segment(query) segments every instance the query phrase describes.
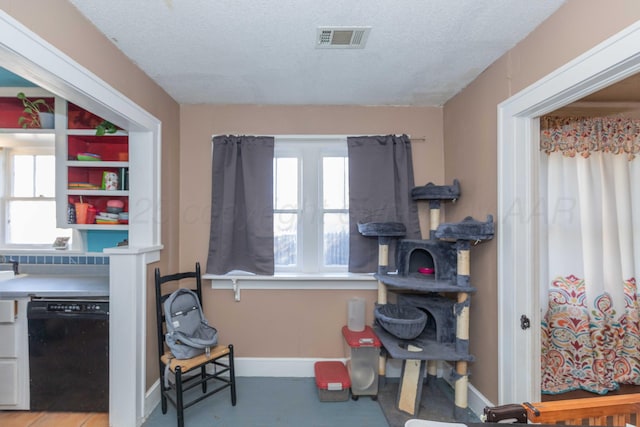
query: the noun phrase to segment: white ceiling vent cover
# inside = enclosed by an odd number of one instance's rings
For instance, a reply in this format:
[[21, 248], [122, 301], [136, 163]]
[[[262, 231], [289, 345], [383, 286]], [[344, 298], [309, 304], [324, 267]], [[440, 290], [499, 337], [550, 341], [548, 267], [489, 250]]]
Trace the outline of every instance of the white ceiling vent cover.
[[371, 27], [318, 27], [317, 32], [317, 39], [316, 48], [339, 49], [362, 49], [365, 45], [371, 29]]

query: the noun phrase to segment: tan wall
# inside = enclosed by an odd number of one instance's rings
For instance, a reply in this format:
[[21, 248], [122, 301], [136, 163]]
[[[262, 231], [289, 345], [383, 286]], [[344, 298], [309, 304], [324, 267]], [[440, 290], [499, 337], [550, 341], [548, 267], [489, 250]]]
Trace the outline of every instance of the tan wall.
[[[615, 0], [604, 2], [597, 0], [569, 0], [561, 9], [513, 49], [497, 61], [469, 86], [444, 106], [445, 174], [447, 183], [457, 177], [461, 182], [462, 195], [459, 202], [449, 207], [447, 220], [460, 220], [468, 214], [482, 220], [487, 213], [497, 213], [497, 105], [503, 101], [599, 43], [640, 19], [640, 2], [633, 0]], [[472, 298], [471, 311], [470, 350], [476, 357], [476, 362], [471, 365], [471, 382], [483, 395], [497, 403], [498, 348], [497, 289], [497, 244], [493, 241], [471, 248], [471, 270], [472, 284], [479, 290]], [[500, 233], [500, 223], [497, 217], [497, 233]], [[530, 375], [526, 371], [512, 375]]]
[[[443, 180], [442, 109], [434, 107], [421, 108], [403, 107], [328, 107], [224, 106], [182, 105], [181, 110], [181, 198], [180, 203], [181, 223], [180, 264], [187, 267], [197, 260], [204, 266], [207, 258], [211, 191], [211, 137], [215, 134], [277, 135], [292, 134], [325, 134], [348, 135], [405, 133], [417, 139], [412, 145], [416, 185], [423, 185], [430, 181], [438, 183]], [[221, 339], [232, 339], [239, 357], [340, 357], [344, 356], [340, 329], [346, 324], [348, 299], [353, 296], [364, 296], [367, 300], [367, 324], [373, 322], [373, 304], [376, 299], [376, 291], [310, 291], [298, 290], [276, 291], [242, 290], [240, 302], [234, 302], [232, 290], [216, 290], [205, 293], [205, 309], [212, 322], [219, 328]]]
[[[129, 60], [107, 39], [100, 33], [66, 0], [0, 0], [0, 8], [47, 41], [114, 87], [162, 121], [162, 168], [163, 172], [162, 193], [162, 242], [165, 246], [159, 265], [166, 269], [177, 269], [178, 255], [178, 234], [179, 230], [178, 217], [179, 152], [178, 148], [179, 126], [179, 106], [174, 100]], [[151, 298], [148, 302], [148, 327], [147, 386], [151, 385], [157, 378], [157, 345], [155, 341], [155, 317], [153, 306], [153, 290], [151, 281], [146, 287]]]

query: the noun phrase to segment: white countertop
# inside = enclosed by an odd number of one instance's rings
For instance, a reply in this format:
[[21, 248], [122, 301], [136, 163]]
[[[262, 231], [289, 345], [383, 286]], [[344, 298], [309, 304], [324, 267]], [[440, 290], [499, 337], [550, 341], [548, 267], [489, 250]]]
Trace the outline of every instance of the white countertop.
[[11, 279], [0, 281], [0, 299], [27, 297], [31, 296], [46, 297], [104, 297], [109, 295], [109, 276], [59, 275], [35, 274], [20, 274]]

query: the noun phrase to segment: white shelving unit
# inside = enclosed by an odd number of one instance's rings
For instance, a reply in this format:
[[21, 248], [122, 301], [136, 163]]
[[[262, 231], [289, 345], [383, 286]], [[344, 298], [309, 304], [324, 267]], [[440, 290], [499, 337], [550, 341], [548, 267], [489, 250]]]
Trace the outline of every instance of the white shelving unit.
[[[99, 177], [103, 170], [112, 171], [126, 169], [128, 173], [130, 164], [128, 160], [128, 134], [122, 131], [97, 137], [94, 129], [72, 129], [68, 127], [70, 120], [69, 104], [63, 100], [56, 99], [56, 113], [55, 128], [56, 140], [57, 186], [56, 190], [57, 206], [57, 223], [59, 227], [81, 230], [129, 230], [128, 224], [69, 224], [68, 219], [68, 204], [70, 199], [77, 201], [82, 197], [102, 211], [107, 200], [115, 198], [122, 200], [128, 205], [129, 193], [128, 187], [117, 190], [107, 190], [95, 188], [72, 188], [69, 181], [72, 174], [78, 175], [87, 174], [87, 183], [100, 187]], [[78, 147], [82, 145], [105, 150], [122, 148], [126, 149], [127, 160], [115, 160], [111, 159], [98, 161], [77, 160]]]
[[[92, 204], [98, 213], [106, 210], [106, 201], [113, 199], [122, 200], [127, 207], [131, 198], [129, 189], [109, 190], [100, 189], [102, 171], [115, 172], [125, 168], [128, 174], [130, 164], [128, 160], [129, 140], [128, 134], [123, 131], [96, 137], [93, 122], [81, 129], [69, 128], [70, 123], [77, 117], [84, 114], [90, 118], [91, 114], [73, 106], [63, 99], [55, 97], [55, 124], [54, 128], [56, 153], [56, 222], [58, 227], [74, 230], [74, 248], [86, 252], [99, 252], [105, 247], [113, 247], [124, 238], [130, 239], [130, 224], [87, 224], [69, 223], [69, 203], [82, 201]], [[114, 157], [113, 152], [108, 156], [103, 156], [105, 160], [97, 161], [77, 160], [78, 152], [90, 152], [95, 149], [100, 151], [101, 144], [108, 153], [110, 146], [127, 153], [126, 159], [121, 160]], [[70, 180], [93, 184], [96, 188], [71, 188]], [[95, 243], [96, 231], [114, 233], [112, 238], [107, 234], [101, 232], [101, 238], [110, 241], [102, 246]], [[92, 148], [85, 150], [81, 148], [83, 144]], [[79, 179], [84, 174], [87, 179]]]

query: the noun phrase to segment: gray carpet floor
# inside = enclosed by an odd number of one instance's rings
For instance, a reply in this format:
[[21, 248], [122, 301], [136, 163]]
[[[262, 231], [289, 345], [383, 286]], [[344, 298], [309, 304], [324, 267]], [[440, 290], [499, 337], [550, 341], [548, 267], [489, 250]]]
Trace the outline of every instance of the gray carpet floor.
[[454, 390], [444, 379], [429, 378], [425, 383], [422, 390], [420, 403], [417, 413], [412, 415], [397, 409], [398, 391], [399, 379], [383, 379], [379, 387], [378, 400], [388, 423], [390, 427], [404, 427], [405, 423], [410, 419], [418, 419], [447, 422], [468, 423], [480, 423], [480, 419], [469, 409], [455, 411], [454, 398]]
[[[185, 427], [192, 427], [308, 427], [389, 427], [379, 403], [369, 398], [360, 398], [356, 401], [351, 399], [341, 402], [320, 402], [314, 378], [285, 378], [237, 377], [237, 403], [235, 407], [231, 406], [229, 391], [223, 391], [185, 410]], [[163, 416], [159, 404], [142, 426], [146, 427], [176, 427], [176, 411], [169, 403], [168, 413]]]
[[[192, 427], [326, 427], [403, 427], [406, 421], [412, 418], [429, 419], [439, 421], [480, 422], [471, 411], [462, 420], [454, 417], [453, 391], [444, 380], [429, 381], [424, 387], [418, 416], [411, 416], [396, 409], [398, 380], [381, 380], [377, 400], [362, 395], [358, 399], [339, 402], [320, 402], [314, 378], [283, 378], [237, 377], [237, 403], [235, 407], [231, 406], [229, 391], [223, 391], [185, 410], [185, 427]], [[169, 403], [168, 413], [163, 415], [158, 404], [142, 427], [176, 427], [176, 411]]]

